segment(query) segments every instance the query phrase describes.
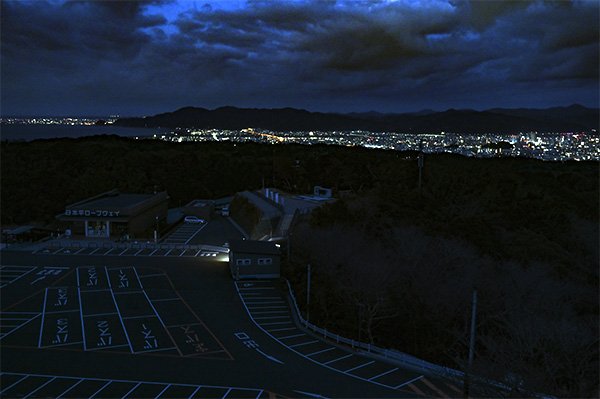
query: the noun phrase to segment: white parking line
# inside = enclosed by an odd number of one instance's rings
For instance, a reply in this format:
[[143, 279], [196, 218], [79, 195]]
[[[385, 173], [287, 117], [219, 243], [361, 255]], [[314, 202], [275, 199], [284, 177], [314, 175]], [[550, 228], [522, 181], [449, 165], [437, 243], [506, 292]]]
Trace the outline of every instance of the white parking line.
[[145, 249], [142, 249], [144, 248], [141, 249], [134, 254], [134, 256], [136, 256]]
[[47, 296], [48, 288], [45, 288], [45, 292], [44, 297], [42, 312], [42, 317], [40, 325], [39, 339], [38, 344], [38, 348], [41, 348], [42, 335], [43, 331], [44, 321], [45, 311], [47, 300]]
[[[116, 301], [116, 298], [112, 289], [112, 286], [110, 282], [110, 276], [107, 268], [105, 266], [105, 270], [107, 278], [108, 283], [115, 308], [117, 311], [119, 319], [127, 340], [131, 353], [133, 353], [133, 347], [130, 340], [129, 336], [125, 327], [124, 321], [121, 315], [121, 314], [120, 310]], [[40, 339], [41, 341], [41, 336]]]
[[154, 318], [158, 316], [154, 315], [145, 315], [143, 316], [138, 316], [122, 317], [123, 320], [135, 319], [146, 318]]
[[91, 252], [90, 253], [89, 255], [91, 255], [98, 251], [100, 248], [99, 247], [95, 249]]
[[148, 256], [152, 256], [154, 253], [158, 251], [158, 248], [156, 249], [149, 254]]
[[292, 348], [307, 345], [314, 343], [320, 342], [317, 340], [312, 340], [314, 341], [310, 341], [297, 344], [293, 345], [286, 345], [290, 348]]
[[82, 316], [84, 317], [90, 317], [105, 316], [114, 315], [118, 315], [118, 313], [114, 312], [110, 313], [106, 313], [92, 314]]
[[156, 395], [154, 399], [158, 399], [172, 384], [168, 384], [163, 390]]
[[256, 317], [253, 319], [257, 320], [261, 320], [276, 319], [280, 319], [284, 318], [286, 319], [290, 319], [290, 316], [288, 315], [281, 315], [283, 316], [278, 316], [260, 317]]
[[306, 335], [305, 333], [299, 333], [301, 334], [296, 334], [288, 336], [282, 337], [277, 338], [280, 340], [285, 339], [293, 338], [301, 336]]
[[124, 399], [136, 389], [141, 385], [141, 382], [138, 382], [135, 386], [124, 395], [123, 395], [121, 399]]
[[169, 347], [165, 348], [159, 348], [142, 351], [138, 351], [134, 352], [136, 354], [154, 352], [156, 352], [170, 350], [178, 350], [178, 348], [176, 347]]
[[280, 313], [289, 313], [289, 311], [287, 310], [270, 310], [272, 311], [268, 311], [262, 312], [252, 311], [252, 314], [255, 315], [267, 314]]
[[323, 353], [336, 349], [335, 347], [330, 347], [332, 348], [325, 349], [305, 355], [309, 357], [318, 354]]
[[295, 327], [292, 327], [290, 328], [271, 329], [267, 329], [264, 331], [273, 332], [284, 331], [295, 330], [299, 330]]
[[280, 309], [284, 308], [287, 309], [287, 306], [256, 306], [252, 307], [248, 307], [248, 310], [249, 308], [252, 312], [252, 309]]
[[81, 248], [77, 251], [72, 254], [77, 254], [87, 248], [83, 247]]
[[173, 249], [172, 248], [168, 250], [163, 256], [168, 256]]
[[186, 241], [185, 240], [185, 244], [187, 244], [203, 229], [209, 224], [207, 223], [205, 223]]
[[358, 366], [352, 368], [344, 371], [346, 373], [356, 370], [371, 364], [375, 362], [376, 361], [372, 361], [368, 362]]
[[60, 399], [64, 395], [73, 389], [82, 382], [85, 380], [81, 379], [78, 381], [73, 385], [56, 397], [56, 399]]
[[109, 381], [106, 383], [92, 395], [87, 399], [91, 399], [95, 396], [106, 387], [110, 384], [111, 384], [112, 381]]
[[402, 387], [412, 383], [418, 380], [419, 380], [424, 377], [422, 374], [421, 376], [414, 378], [401, 384], [394, 387], [392, 388], [394, 389], [398, 389]]
[[47, 385], [56, 379], [58, 377], [53, 377], [53, 378], [47, 381], [43, 384], [38, 387], [34, 390], [30, 392], [25, 396], [24, 395], [23, 399], [26, 399], [33, 395], [36, 392], [40, 390]]
[[353, 356], [353, 354], [347, 354], [349, 355], [342, 356], [342, 357], [331, 360], [324, 363], [323, 364], [325, 365], [336, 362], [337, 361], [345, 359], [349, 357]]
[[391, 373], [399, 369], [400, 368], [394, 368], [385, 372], [370, 378], [367, 380], [370, 381], [376, 379], [383, 376]]
[[261, 304], [259, 305], [266, 304], [285, 304], [285, 302], [280, 300], [281, 301], [270, 301], [252, 302], [246, 302], [247, 305], [254, 305]]
[[20, 379], [15, 382], [7, 387], [6, 387], [0, 391], [0, 395], [4, 394], [5, 392], [25, 379], [29, 377], [28, 376], [27, 374]]
[[284, 324], [294, 324], [290, 321], [286, 321], [288, 322], [281, 322], [265, 323], [259, 323], [263, 326], [275, 325]]

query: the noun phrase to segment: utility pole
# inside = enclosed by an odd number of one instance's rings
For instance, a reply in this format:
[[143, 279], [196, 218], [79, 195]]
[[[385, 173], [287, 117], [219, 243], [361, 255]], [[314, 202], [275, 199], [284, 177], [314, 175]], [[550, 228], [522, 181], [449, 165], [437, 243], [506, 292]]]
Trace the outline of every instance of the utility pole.
[[468, 359], [467, 368], [465, 375], [464, 388], [464, 392], [465, 398], [469, 398], [470, 382], [474, 353], [475, 339], [476, 318], [477, 302], [477, 291], [478, 290], [474, 289], [472, 299], [472, 309], [470, 333], [470, 339]]
[[308, 264], [307, 269], [307, 294], [306, 303], [307, 308], [306, 312], [307, 318], [306, 316], [307, 323], [309, 320], [309, 314], [310, 296], [311, 276], [311, 266], [312, 265]]
[[421, 197], [422, 195], [422, 171], [424, 163], [424, 157], [422, 149], [423, 144], [423, 140], [421, 139], [419, 147], [420, 154], [419, 152], [418, 158], [419, 178], [418, 183], [419, 193]]

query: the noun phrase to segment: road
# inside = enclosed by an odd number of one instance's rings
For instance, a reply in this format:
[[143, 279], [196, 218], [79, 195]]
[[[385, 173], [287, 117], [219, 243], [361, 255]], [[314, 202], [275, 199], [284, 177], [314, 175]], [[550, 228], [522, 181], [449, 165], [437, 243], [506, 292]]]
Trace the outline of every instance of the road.
[[101, 397], [362, 397], [392, 398], [411, 397], [461, 397], [460, 386], [374, 359], [322, 340], [298, 328], [291, 319], [286, 298], [272, 282], [260, 281], [237, 284], [232, 281], [226, 262], [215, 258], [198, 257], [58, 255], [2, 251], [1, 325], [2, 397], [25, 396]]

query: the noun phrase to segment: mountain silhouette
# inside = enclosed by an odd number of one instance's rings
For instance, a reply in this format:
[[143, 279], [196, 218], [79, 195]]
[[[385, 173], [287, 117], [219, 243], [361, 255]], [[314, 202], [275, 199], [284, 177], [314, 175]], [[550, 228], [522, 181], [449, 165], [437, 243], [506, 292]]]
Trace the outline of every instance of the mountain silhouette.
[[497, 108], [484, 111], [450, 109], [440, 112], [428, 110], [424, 112], [391, 114], [373, 112], [344, 114], [312, 112], [306, 110], [290, 108], [266, 109], [239, 108], [228, 106], [209, 110], [204, 108], [186, 107], [174, 111], [146, 117], [122, 118], [115, 121], [115, 125], [127, 127], [212, 128], [237, 130], [251, 127], [276, 131], [339, 130], [367, 130], [377, 132], [389, 132], [434, 133], [442, 131], [460, 133], [516, 133], [526, 131], [551, 132], [577, 132], [598, 129], [599, 119], [599, 110], [575, 104], [567, 107], [556, 107], [544, 109], [511, 109]]

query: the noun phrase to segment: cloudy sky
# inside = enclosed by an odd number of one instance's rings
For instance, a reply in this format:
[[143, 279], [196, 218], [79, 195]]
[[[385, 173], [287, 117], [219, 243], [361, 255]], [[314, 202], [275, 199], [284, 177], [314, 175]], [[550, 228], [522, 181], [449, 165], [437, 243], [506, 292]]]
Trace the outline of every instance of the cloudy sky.
[[471, 1], [463, 0], [331, 1], [191, 0], [128, 2], [106, 1], [1, 1], [1, 115], [148, 115], [189, 105], [210, 108], [226, 105], [245, 107], [294, 107], [317, 111], [351, 112], [356, 111], [407, 112], [427, 109], [513, 107], [543, 107], [576, 103], [597, 107], [599, 103], [599, 1]]

